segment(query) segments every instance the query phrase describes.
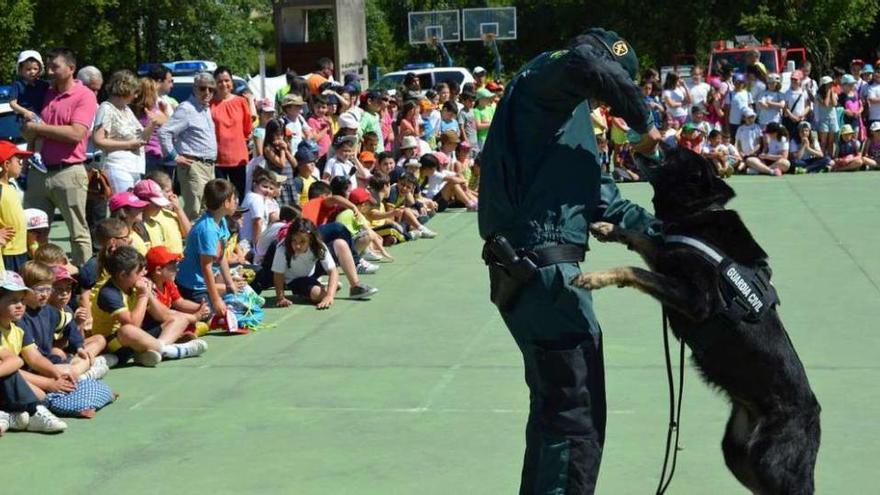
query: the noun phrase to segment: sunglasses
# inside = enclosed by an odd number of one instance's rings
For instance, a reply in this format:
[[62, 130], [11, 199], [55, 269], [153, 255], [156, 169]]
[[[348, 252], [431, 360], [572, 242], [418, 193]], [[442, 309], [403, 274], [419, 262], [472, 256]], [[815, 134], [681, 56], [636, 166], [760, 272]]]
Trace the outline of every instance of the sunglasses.
[[211, 86], [198, 86], [197, 89], [201, 92], [210, 92], [212, 93], [216, 91], [216, 88]]

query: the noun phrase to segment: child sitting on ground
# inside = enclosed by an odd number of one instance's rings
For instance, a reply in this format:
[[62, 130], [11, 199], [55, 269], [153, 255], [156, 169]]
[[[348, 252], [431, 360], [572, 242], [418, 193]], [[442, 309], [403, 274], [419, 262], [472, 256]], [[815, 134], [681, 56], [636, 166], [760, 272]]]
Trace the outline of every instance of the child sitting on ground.
[[198, 339], [182, 344], [175, 344], [189, 324], [185, 318], [173, 317], [160, 324], [148, 315], [148, 307], [154, 298], [151, 281], [145, 277], [145, 258], [131, 246], [121, 246], [106, 258], [106, 269], [110, 278], [98, 293], [92, 304], [92, 313], [94, 320], [94, 331], [106, 337], [108, 351], [121, 354], [120, 361], [126, 361], [129, 354], [133, 352], [135, 362], [141, 366], [154, 367], [164, 359], [175, 359], [198, 356], [205, 352], [208, 346], [204, 340]]
[[[106, 375], [110, 366], [115, 365], [115, 361], [97, 357], [106, 346], [106, 340], [101, 336], [93, 336], [85, 340], [76, 325], [67, 325], [61, 312], [55, 307], [48, 304], [56, 279], [55, 272], [48, 266], [40, 262], [29, 261], [22, 268], [22, 278], [30, 290], [23, 299], [26, 309], [19, 325], [31, 341], [37, 345], [33, 348], [22, 351], [22, 357], [33, 372], [48, 380], [29, 381], [47, 392], [54, 391], [50, 382], [68, 376], [75, 381], [79, 379], [99, 379]], [[56, 341], [63, 341], [64, 347], [55, 348]], [[72, 355], [67, 354], [68, 349]]]
[[417, 211], [406, 206], [397, 207], [388, 201], [391, 185], [386, 175], [382, 174], [370, 178], [369, 190], [375, 203], [375, 207], [368, 210], [365, 217], [372, 222], [372, 227], [377, 228], [383, 221], [390, 220], [403, 224], [411, 238], [424, 238], [433, 239], [437, 234], [422, 224], [419, 220]]
[[443, 211], [455, 202], [465, 205], [469, 211], [476, 211], [478, 207], [478, 199], [465, 190], [466, 182], [451, 171], [441, 171], [439, 160], [432, 154], [426, 154], [419, 159], [420, 167], [420, 178], [423, 195], [438, 204], [438, 213]]
[[[0, 271], [0, 408], [0, 435], [8, 429], [19, 431], [23, 430], [35, 432], [56, 433], [64, 431], [68, 426], [55, 416], [41, 403], [45, 398], [43, 390], [29, 385], [28, 378], [35, 375], [21, 369], [25, 362], [19, 357], [22, 351], [34, 349], [36, 345], [16, 323], [23, 316], [25, 307], [22, 302], [25, 295], [29, 290], [17, 273], [9, 271]], [[75, 384], [69, 376], [53, 383], [51, 388], [74, 390]]]
[[322, 178], [325, 182], [329, 182], [333, 177], [343, 177], [349, 179], [353, 188], [358, 187], [358, 180], [367, 178], [369, 174], [354, 156], [354, 149], [357, 139], [355, 136], [339, 136], [334, 140], [335, 156], [327, 161]]
[[418, 188], [418, 180], [417, 175], [419, 166], [415, 166], [415, 173], [408, 172], [401, 176], [397, 184], [392, 185], [386, 202], [397, 208], [405, 207], [413, 209], [418, 213], [419, 221], [424, 224], [436, 213], [436, 202], [420, 196]]
[[861, 145], [856, 137], [853, 127], [849, 124], [845, 124], [841, 127], [840, 134], [840, 140], [837, 149], [837, 156], [834, 161], [833, 172], [846, 171], [853, 171], [860, 170], [863, 165], [861, 149]]
[[184, 251], [184, 257], [180, 264], [176, 282], [183, 297], [198, 302], [206, 299], [216, 314], [225, 314], [227, 308], [222, 299], [224, 293], [216, 283], [213, 270], [214, 263], [219, 264], [222, 278], [230, 290], [235, 291], [229, 265], [224, 253], [229, 234], [226, 217], [236, 211], [235, 187], [228, 181], [223, 179], [214, 179], [206, 184], [204, 192], [206, 211], [194, 224], [187, 239]]
[[268, 207], [272, 190], [276, 177], [271, 171], [261, 168], [254, 169], [252, 184], [252, 191], [247, 193], [241, 205], [241, 209], [244, 210], [239, 238], [239, 242], [246, 241], [248, 249], [256, 244], [262, 232], [270, 223]]
[[863, 161], [866, 167], [870, 170], [877, 169], [880, 165], [880, 121], [876, 121], [871, 124], [869, 129], [870, 133], [868, 138], [864, 146], [863, 155]]
[[[330, 250], [319, 238], [316, 227], [311, 221], [302, 218], [293, 222], [289, 227], [274, 256], [272, 265], [277, 307], [287, 307], [293, 303], [285, 297], [285, 290], [289, 290], [296, 296], [305, 298], [320, 309], [327, 309], [333, 304], [339, 279], [338, 271]], [[334, 251], [350, 283], [349, 298], [354, 299], [368, 299], [379, 290], [360, 282], [348, 244], [340, 238], [333, 242]], [[326, 274], [329, 278], [327, 286], [322, 285], [318, 278]]]
[[[393, 258], [384, 246], [382, 237], [370, 228], [370, 223], [360, 211], [356, 212], [347, 208], [338, 214], [335, 221], [345, 226], [351, 235], [355, 248], [355, 252], [368, 262], [373, 262], [385, 260], [393, 261]], [[365, 189], [359, 188], [349, 193], [349, 200], [358, 207], [373, 200], [372, 195]]]
[[81, 308], [86, 308], [91, 313], [93, 290], [95, 295], [109, 277], [105, 269], [107, 256], [119, 247], [131, 245], [130, 230], [124, 221], [111, 217], [100, 221], [95, 230], [96, 244], [98, 249], [95, 255], [86, 262], [81, 268], [77, 278], [80, 293], [77, 305]]
[[736, 161], [731, 162], [727, 147], [722, 144], [722, 139], [721, 132], [717, 130], [711, 130], [708, 136], [708, 140], [703, 145], [701, 152], [702, 156], [709, 160], [715, 165], [716, 171], [720, 177], [730, 177], [735, 169]]
[[150, 204], [149, 202], [140, 200], [136, 195], [129, 191], [125, 191], [114, 194], [109, 201], [109, 208], [112, 216], [121, 220], [126, 224], [129, 229], [129, 235], [132, 245], [141, 255], [145, 255], [150, 246], [151, 240], [143, 222], [143, 213], [146, 206]]
[[[143, 213], [143, 224], [152, 245], [163, 245], [173, 252], [178, 253], [183, 253], [183, 239], [190, 226], [188, 219], [177, 201], [170, 200], [164, 186], [151, 179], [145, 179], [138, 182], [133, 189], [133, 194], [143, 201], [148, 203], [145, 207]], [[170, 178], [163, 172], [157, 171], [152, 174], [157, 177], [161, 174], [168, 178], [168, 191], [173, 196]]]
[[[99, 374], [104, 365], [110, 369], [118, 362], [114, 355], [99, 355], [107, 345], [104, 337], [97, 335], [92, 335], [92, 321], [90, 313], [86, 308], [79, 308], [74, 312], [69, 305], [76, 286], [75, 278], [62, 266], [51, 266], [55, 277], [55, 281], [52, 286], [52, 292], [49, 298], [48, 305], [58, 310], [61, 317], [61, 321], [55, 331], [52, 353], [62, 358], [66, 358], [65, 349], [73, 350], [74, 355], [79, 347], [78, 341], [82, 341], [80, 346], [87, 351], [92, 367], [87, 374], [93, 372], [97, 369]], [[101, 376], [92, 376], [98, 378]]]
[[189, 324], [183, 335], [189, 340], [202, 335], [208, 330], [207, 325], [198, 325], [210, 316], [210, 309], [204, 301], [198, 302], [191, 301], [182, 297], [174, 281], [178, 271], [178, 262], [182, 259], [182, 255], [174, 253], [164, 246], [156, 246], [149, 250], [146, 257], [147, 275], [153, 283], [153, 293], [157, 301], [166, 307], [185, 315]]

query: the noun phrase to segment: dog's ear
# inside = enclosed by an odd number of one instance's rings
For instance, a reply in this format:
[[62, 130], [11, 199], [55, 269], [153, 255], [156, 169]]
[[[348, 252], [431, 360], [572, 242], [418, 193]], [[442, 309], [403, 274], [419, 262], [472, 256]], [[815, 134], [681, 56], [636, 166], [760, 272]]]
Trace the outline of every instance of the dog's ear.
[[662, 163], [660, 159], [647, 156], [640, 153], [632, 153], [632, 157], [635, 164], [638, 168], [643, 177], [645, 177], [649, 182], [653, 182], [657, 175]]

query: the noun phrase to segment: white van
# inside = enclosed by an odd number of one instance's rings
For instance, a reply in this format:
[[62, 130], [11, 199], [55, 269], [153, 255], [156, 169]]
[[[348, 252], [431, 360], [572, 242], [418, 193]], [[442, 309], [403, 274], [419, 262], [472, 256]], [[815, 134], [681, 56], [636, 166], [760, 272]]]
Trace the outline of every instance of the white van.
[[461, 87], [465, 84], [470, 83], [474, 83], [474, 78], [468, 69], [461, 67], [440, 67], [438, 68], [429, 68], [397, 71], [388, 73], [382, 76], [370, 86], [370, 89], [376, 89], [390, 91], [396, 90], [403, 83], [404, 77], [409, 73], [415, 73], [419, 79], [421, 88], [424, 90], [430, 89], [440, 82], [445, 82], [454, 81]]

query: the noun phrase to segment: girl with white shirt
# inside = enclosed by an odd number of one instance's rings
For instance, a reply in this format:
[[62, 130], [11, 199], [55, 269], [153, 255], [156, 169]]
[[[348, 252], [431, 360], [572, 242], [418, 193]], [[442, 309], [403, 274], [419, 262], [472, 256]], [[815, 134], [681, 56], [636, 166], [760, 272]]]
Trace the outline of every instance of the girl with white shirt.
[[756, 99], [757, 104], [758, 122], [765, 129], [770, 122], [781, 123], [782, 111], [786, 105], [784, 97], [780, 91], [781, 87], [781, 77], [775, 73], [771, 73], [768, 77], [767, 89]]
[[682, 126], [687, 120], [691, 101], [690, 94], [684, 81], [680, 79], [677, 73], [669, 71], [664, 82], [662, 96], [663, 102], [666, 108], [667, 119], [676, 121]]

